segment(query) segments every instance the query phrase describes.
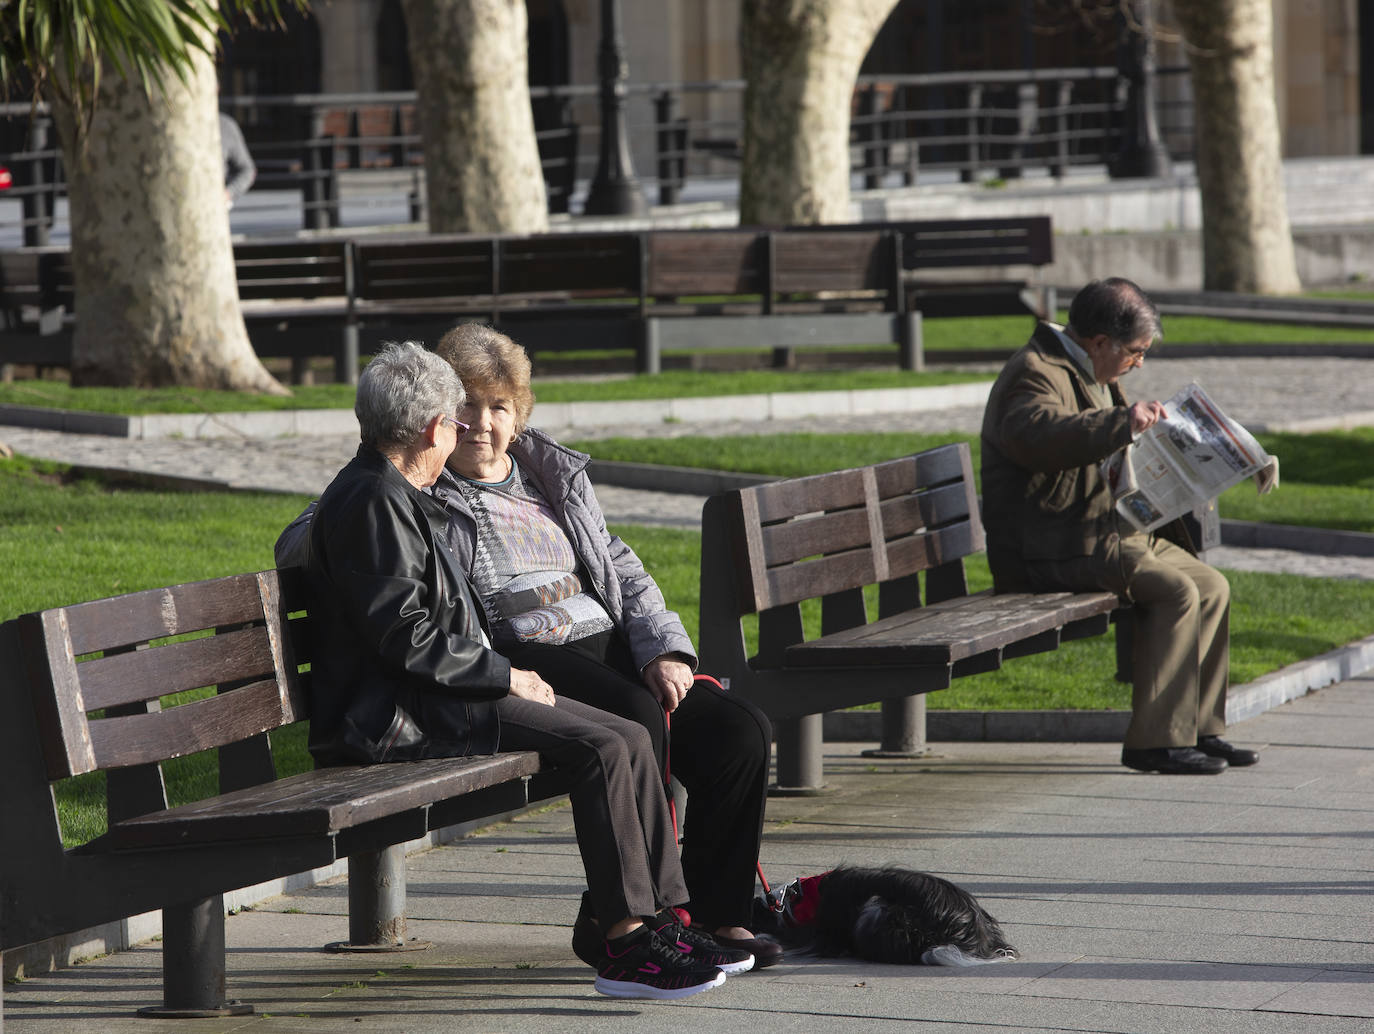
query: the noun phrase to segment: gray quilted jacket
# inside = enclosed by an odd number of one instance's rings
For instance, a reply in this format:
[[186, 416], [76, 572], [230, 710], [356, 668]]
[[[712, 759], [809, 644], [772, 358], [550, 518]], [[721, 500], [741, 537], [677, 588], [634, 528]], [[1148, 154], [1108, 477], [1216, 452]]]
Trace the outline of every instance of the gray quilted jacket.
[[[565, 447], [540, 430], [528, 427], [509, 447], [509, 452], [546, 497], [568, 535], [597, 595], [627, 641], [638, 669], [663, 654], [679, 654], [695, 669], [697, 661], [695, 650], [677, 613], [668, 610], [663, 595], [633, 550], [620, 538], [610, 535], [586, 471], [590, 457]], [[452, 475], [446, 469], [431, 492], [450, 512], [446, 539], [461, 571], [472, 575], [477, 524]]]

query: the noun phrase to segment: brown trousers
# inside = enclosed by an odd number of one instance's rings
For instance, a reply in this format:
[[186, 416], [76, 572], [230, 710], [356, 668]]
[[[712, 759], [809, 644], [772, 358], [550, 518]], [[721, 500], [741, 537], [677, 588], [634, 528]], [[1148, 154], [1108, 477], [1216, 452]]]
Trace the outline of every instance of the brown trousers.
[[[1171, 542], [1135, 534], [1122, 540], [1121, 549], [1127, 566], [1136, 568], [1127, 588], [1134, 605], [1134, 638], [1132, 716], [1123, 745], [1130, 749], [1193, 746], [1201, 736], [1218, 735], [1225, 730], [1226, 691], [1229, 674], [1229, 585], [1224, 575]], [[1037, 592], [1058, 589], [1077, 591], [1097, 587], [1086, 560], [1032, 564], [1029, 572]]]

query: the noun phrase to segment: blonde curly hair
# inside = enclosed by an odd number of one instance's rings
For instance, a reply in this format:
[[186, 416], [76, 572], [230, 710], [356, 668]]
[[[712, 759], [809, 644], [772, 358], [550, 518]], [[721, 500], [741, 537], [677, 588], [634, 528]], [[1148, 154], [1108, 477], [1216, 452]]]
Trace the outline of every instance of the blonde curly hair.
[[443, 336], [435, 347], [434, 352], [455, 370], [468, 394], [510, 398], [515, 411], [515, 434], [520, 434], [526, 428], [535, 400], [531, 385], [531, 363], [524, 349], [510, 337], [483, 324], [465, 323], [454, 327]]

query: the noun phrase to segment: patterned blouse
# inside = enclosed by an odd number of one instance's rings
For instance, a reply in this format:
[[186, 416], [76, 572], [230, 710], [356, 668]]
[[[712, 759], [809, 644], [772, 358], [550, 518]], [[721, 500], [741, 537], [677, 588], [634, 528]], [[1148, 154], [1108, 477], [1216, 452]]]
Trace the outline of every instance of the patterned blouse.
[[499, 484], [454, 478], [473, 513], [477, 529], [472, 577], [477, 593], [487, 613], [495, 643], [537, 642], [555, 645], [575, 641], [614, 627], [609, 614], [593, 592], [585, 591], [574, 547], [547, 500], [535, 485], [525, 477], [512, 456], [511, 474]]

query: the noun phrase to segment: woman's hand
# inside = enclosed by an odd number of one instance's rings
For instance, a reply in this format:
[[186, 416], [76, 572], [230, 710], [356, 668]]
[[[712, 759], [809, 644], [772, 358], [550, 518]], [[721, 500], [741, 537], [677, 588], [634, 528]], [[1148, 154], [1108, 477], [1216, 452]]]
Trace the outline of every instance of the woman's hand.
[[512, 667], [510, 673], [510, 695], [555, 707], [554, 689], [535, 672]]
[[661, 704], [670, 712], [676, 709], [683, 700], [694, 681], [692, 671], [689, 665], [671, 655], [665, 654], [654, 659], [643, 669], [642, 676], [645, 683], [658, 698]]

